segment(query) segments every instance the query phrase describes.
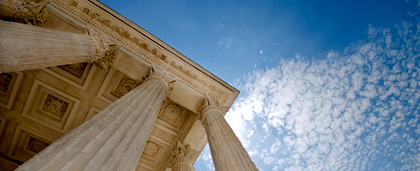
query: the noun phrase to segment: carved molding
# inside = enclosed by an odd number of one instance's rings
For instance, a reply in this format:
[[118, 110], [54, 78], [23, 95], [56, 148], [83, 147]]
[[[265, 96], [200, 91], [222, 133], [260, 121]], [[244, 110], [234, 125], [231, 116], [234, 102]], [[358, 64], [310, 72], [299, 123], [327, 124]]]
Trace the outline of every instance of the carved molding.
[[12, 140], [12, 142], [9, 148], [6, 156], [21, 162], [25, 162], [26, 161], [45, 148], [55, 140], [45, 133], [45, 135], [41, 132], [39, 132], [28, 127], [19, 124], [16, 126], [16, 130], [14, 133]]
[[87, 63], [74, 63], [76, 64], [58, 66], [56, 67], [40, 68], [44, 71], [66, 82], [84, 91], [86, 90], [94, 75], [96, 69], [96, 65], [91, 64]]
[[73, 64], [60, 66], [57, 66], [64, 70], [75, 76], [79, 78], [81, 78], [87, 66], [87, 63], [77, 63]]
[[27, 24], [38, 25], [46, 20], [45, 16], [41, 13], [41, 11], [47, 4], [51, 3], [52, 0], [45, 0], [41, 2], [37, 3], [34, 2], [29, 0], [10, 0], [9, 4], [14, 4], [7, 7], [13, 9], [1, 9], [2, 11], [2, 18], [6, 20], [18, 22]]
[[32, 120], [41, 124], [57, 131], [63, 133], [67, 132], [71, 127], [71, 123], [77, 114], [78, 108], [81, 102], [80, 100], [38, 80], [35, 80], [32, 86], [28, 97], [22, 112], [22, 116], [28, 119]]
[[124, 79], [124, 74], [113, 68], [110, 68], [109, 72], [108, 72], [106, 77], [103, 83], [102, 84], [100, 89], [97, 95], [97, 98], [102, 100], [110, 104], [120, 98], [123, 95], [119, 92], [118, 91], [118, 86], [122, 79]]
[[198, 151], [192, 150], [190, 145], [184, 145], [179, 141], [177, 141], [177, 145], [171, 154], [170, 159], [170, 163], [169, 167], [173, 167], [175, 164], [180, 163], [186, 163], [190, 165], [190, 167], [200, 154], [200, 152]]
[[192, 66], [186, 65], [176, 57], [165, 54], [168, 51], [163, 50], [158, 46], [153, 44], [149, 44], [150, 40], [145, 40], [145, 37], [129, 31], [120, 26], [109, 19], [96, 12], [91, 5], [83, 1], [71, 0], [54, 0], [51, 5], [73, 17], [80, 22], [88, 26], [93, 28], [102, 34], [105, 34], [111, 40], [137, 56], [150, 63], [164, 69], [180, 79], [180, 81], [188, 85], [195, 90], [203, 94], [207, 93], [212, 97], [224, 104], [229, 100], [231, 100], [231, 91], [233, 92], [237, 90], [226, 90], [219, 85], [211, 84], [208, 79], [201, 77], [207, 77], [203, 74], [197, 75], [194, 68]]

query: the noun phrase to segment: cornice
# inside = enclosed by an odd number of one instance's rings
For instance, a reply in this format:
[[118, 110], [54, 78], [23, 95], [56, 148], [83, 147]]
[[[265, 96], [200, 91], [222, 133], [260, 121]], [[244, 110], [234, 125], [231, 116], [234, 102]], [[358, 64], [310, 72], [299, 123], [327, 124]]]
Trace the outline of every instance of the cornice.
[[105, 6], [96, 1], [92, 2], [85, 0], [53, 0], [50, 5], [56, 8], [80, 22], [87, 27], [92, 28], [99, 33], [105, 35], [108, 39], [147, 62], [158, 68], [166, 71], [177, 77], [179, 81], [187, 85], [193, 89], [203, 94], [207, 94], [225, 105], [231, 105], [236, 97], [239, 93], [239, 91], [186, 57], [181, 54], [160, 40], [141, 28]]

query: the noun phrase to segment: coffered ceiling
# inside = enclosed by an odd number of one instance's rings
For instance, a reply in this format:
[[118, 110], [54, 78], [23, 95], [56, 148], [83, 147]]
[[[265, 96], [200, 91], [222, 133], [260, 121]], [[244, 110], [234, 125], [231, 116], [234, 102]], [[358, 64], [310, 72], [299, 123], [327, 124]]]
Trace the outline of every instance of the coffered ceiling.
[[157, 67], [173, 75], [178, 80], [173, 85], [172, 92], [163, 103], [155, 125], [142, 156], [138, 164], [137, 170], [166, 170], [169, 164], [169, 157], [178, 140], [191, 145], [192, 149], [201, 151], [207, 142], [205, 132], [198, 119], [196, 106], [201, 103], [206, 93], [218, 100], [223, 105], [230, 106], [240, 91], [238, 91], [160, 40], [123, 17], [96, 1], [54, 0], [42, 12], [47, 19], [40, 27], [80, 34], [84, 34], [87, 27], [94, 27], [121, 46], [116, 52], [117, 57], [107, 72], [90, 63], [82, 63], [0, 74], [0, 164], [0, 170], [12, 170], [39, 152], [69, 131], [85, 122], [112, 103], [128, 93], [133, 89], [142, 84], [149, 73], [152, 65]]

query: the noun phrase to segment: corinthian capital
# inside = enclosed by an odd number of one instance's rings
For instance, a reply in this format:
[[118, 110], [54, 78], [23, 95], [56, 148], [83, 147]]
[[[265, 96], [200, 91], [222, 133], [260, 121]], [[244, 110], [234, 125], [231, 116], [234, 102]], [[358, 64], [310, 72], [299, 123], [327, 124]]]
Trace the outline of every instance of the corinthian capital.
[[180, 163], [185, 163], [191, 166], [200, 154], [200, 152], [191, 149], [190, 145], [184, 145], [179, 141], [177, 141], [177, 145], [173, 152], [171, 153], [170, 162], [170, 167], [173, 167], [175, 164]]
[[102, 69], [106, 72], [109, 70], [109, 66], [111, 62], [113, 62], [116, 58], [115, 52], [118, 48], [117, 44], [112, 44], [109, 40], [99, 34], [91, 28], [87, 28], [86, 30], [88, 35], [90, 36], [97, 46], [97, 47], [96, 51], [98, 55], [96, 56], [94, 60], [90, 61]]
[[2, 3], [1, 1], [2, 6], [0, 10], [1, 16], [2, 18], [6, 20], [18, 22], [28, 24], [38, 25], [39, 23], [43, 23], [46, 19], [44, 15], [40, 11], [48, 4], [53, 0], [45, 0], [38, 3], [28, 0], [2, 0]]
[[207, 94], [206, 94], [204, 99], [202, 103], [196, 106], [197, 110], [198, 110], [200, 115], [199, 114], [199, 119], [200, 119], [203, 125], [204, 125], [204, 119], [207, 114], [211, 111], [215, 111], [221, 113], [226, 113], [229, 109], [231, 107], [225, 106], [220, 106], [218, 101], [211, 99], [209, 95]]
[[166, 95], [169, 96], [173, 89], [171, 85], [173, 83], [177, 81], [177, 79], [173, 77], [173, 76], [168, 73], [158, 69], [157, 68], [152, 66], [150, 69], [150, 73], [147, 79], [145, 80], [151, 79], [153, 78], [158, 79], [164, 83], [165, 85], [166, 91]]

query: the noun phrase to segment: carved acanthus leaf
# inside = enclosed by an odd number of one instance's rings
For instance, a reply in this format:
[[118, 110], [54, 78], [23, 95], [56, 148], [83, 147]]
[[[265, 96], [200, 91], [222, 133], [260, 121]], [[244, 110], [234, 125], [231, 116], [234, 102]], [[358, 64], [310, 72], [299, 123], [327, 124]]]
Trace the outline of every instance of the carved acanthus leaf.
[[88, 62], [92, 62], [106, 72], [108, 72], [110, 63], [114, 61], [116, 59], [116, 55], [115, 52], [118, 48], [119, 47], [115, 44], [111, 44], [110, 41], [96, 32], [91, 28], [87, 28], [86, 30], [88, 35], [89, 35], [96, 44], [97, 45], [97, 49], [96, 49], [98, 56], [93, 60]]
[[170, 162], [170, 167], [173, 167], [175, 164], [180, 163], [186, 163], [190, 165], [195, 161], [200, 154], [200, 152], [195, 150], [192, 150], [190, 145], [184, 145], [179, 141], [177, 141], [177, 145], [173, 152], [171, 153]]
[[211, 111], [215, 110], [223, 114], [224, 113], [225, 113], [231, 108], [227, 106], [220, 106], [218, 101], [211, 99], [209, 95], [207, 93], [204, 98], [202, 103], [196, 106], [197, 111], [199, 111], [199, 118], [204, 126], [204, 119], [208, 112]]
[[172, 84], [173, 83], [177, 81], [177, 79], [175, 79], [175, 77], [166, 72], [160, 70], [152, 66], [150, 70], [150, 73], [147, 79], [156, 78], [160, 80], [165, 84], [166, 92], [166, 96], [169, 96], [171, 93], [173, 89]]
[[29, 0], [14, 0], [16, 1], [10, 3], [14, 5], [12, 6], [7, 6], [7, 8], [13, 8], [11, 9], [2, 9], [1, 16], [3, 18], [6, 20], [18, 22], [27, 24], [38, 25], [46, 20], [45, 16], [41, 13], [41, 10], [48, 4], [53, 0], [45, 0], [41, 2], [37, 3], [34, 2]]

